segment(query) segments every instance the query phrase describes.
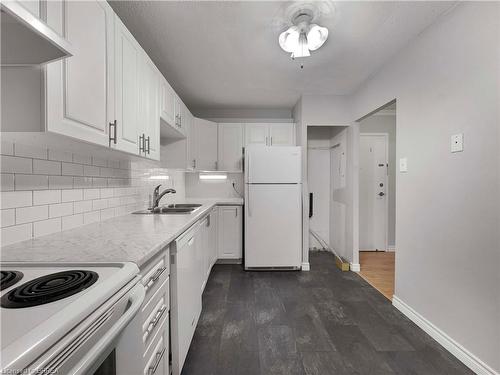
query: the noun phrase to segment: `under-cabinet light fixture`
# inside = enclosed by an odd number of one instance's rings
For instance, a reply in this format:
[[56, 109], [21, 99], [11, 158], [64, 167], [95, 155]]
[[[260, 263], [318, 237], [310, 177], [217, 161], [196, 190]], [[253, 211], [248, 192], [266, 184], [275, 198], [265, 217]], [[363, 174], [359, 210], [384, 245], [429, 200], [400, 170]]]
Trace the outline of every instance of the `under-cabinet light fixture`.
[[149, 177], [150, 180], [169, 180], [170, 178], [170, 176], [168, 175], [154, 175]]
[[202, 180], [226, 180], [227, 178], [227, 174], [222, 174], [204, 173], [200, 173], [199, 175], [199, 179]]

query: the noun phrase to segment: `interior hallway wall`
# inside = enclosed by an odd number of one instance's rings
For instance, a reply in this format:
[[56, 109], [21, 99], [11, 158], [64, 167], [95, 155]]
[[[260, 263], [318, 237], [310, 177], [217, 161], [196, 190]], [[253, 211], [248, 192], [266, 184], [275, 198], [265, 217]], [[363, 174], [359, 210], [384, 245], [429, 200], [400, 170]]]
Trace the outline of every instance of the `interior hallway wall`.
[[[397, 55], [357, 92], [355, 99], [355, 116], [360, 118], [397, 98], [397, 157], [408, 159], [408, 173], [397, 173], [396, 218], [396, 297], [478, 359], [483, 373], [500, 372], [500, 296], [498, 289], [500, 282], [500, 180], [499, 135], [500, 113], [500, 2], [467, 2], [458, 4], [455, 9], [442, 17]], [[450, 154], [450, 135], [464, 132], [464, 152]]]
[[395, 232], [396, 222], [395, 218], [396, 212], [396, 113], [376, 113], [360, 121], [360, 134], [367, 133], [386, 133], [389, 135], [388, 156], [389, 163], [388, 174], [388, 248], [394, 250], [395, 245]]
[[[308, 165], [307, 170], [307, 177], [309, 192], [313, 194], [313, 216], [309, 220], [310, 229], [314, 231], [325, 241], [329, 244], [330, 238], [330, 149], [331, 127], [309, 127], [307, 141], [307, 161]], [[309, 235], [309, 247], [323, 248], [322, 246], [313, 236]]]

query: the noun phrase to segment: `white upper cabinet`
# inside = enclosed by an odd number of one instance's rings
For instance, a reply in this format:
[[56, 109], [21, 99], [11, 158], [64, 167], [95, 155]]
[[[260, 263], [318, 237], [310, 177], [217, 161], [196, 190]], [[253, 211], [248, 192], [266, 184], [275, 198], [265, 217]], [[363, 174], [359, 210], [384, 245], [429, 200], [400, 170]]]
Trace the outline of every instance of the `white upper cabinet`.
[[269, 125], [269, 146], [291, 146], [295, 145], [295, 127], [293, 123], [273, 123]]
[[258, 144], [269, 146], [291, 146], [295, 145], [295, 125], [292, 123], [247, 123], [245, 126], [245, 145]]
[[257, 144], [263, 145], [267, 145], [268, 143], [269, 132], [269, 128], [268, 124], [258, 123], [249, 123], [245, 125], [245, 139], [246, 145]]
[[119, 150], [132, 153], [139, 153], [139, 75], [141, 52], [140, 47], [131, 34], [122, 23], [117, 16], [115, 22], [115, 102], [116, 126], [114, 123], [110, 130], [112, 140], [110, 146]]
[[213, 122], [204, 119], [194, 118], [194, 131], [190, 132], [190, 137], [197, 137], [197, 154], [193, 157], [195, 157], [196, 170], [217, 170], [217, 124]]
[[47, 85], [46, 89], [47, 97], [47, 130], [53, 132], [108, 147], [109, 141], [108, 132], [110, 123], [114, 122], [114, 13], [106, 1], [59, 1], [51, 3], [47, 8], [47, 24], [61, 34], [73, 45], [74, 55], [64, 60], [51, 63], [47, 65]]
[[139, 129], [139, 146], [140, 154], [151, 159], [160, 160], [160, 154], [159, 150], [160, 130], [159, 94], [160, 75], [156, 67], [144, 52], [141, 56], [141, 62], [139, 80], [139, 122], [143, 129]]
[[176, 95], [174, 91], [166, 80], [166, 79], [162, 77], [161, 82], [161, 117], [167, 124], [171, 126], [175, 126], [176, 112]]
[[242, 172], [244, 139], [244, 124], [240, 123], [220, 123], [218, 126], [218, 169], [221, 170], [231, 172]]

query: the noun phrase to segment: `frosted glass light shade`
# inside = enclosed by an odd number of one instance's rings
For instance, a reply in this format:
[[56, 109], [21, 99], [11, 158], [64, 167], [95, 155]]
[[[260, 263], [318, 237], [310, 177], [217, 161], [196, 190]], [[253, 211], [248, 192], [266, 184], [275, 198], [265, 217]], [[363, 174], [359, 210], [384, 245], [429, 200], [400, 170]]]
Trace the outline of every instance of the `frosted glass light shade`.
[[328, 29], [320, 26], [316, 24], [311, 24], [308, 31], [307, 36], [307, 45], [309, 50], [314, 51], [321, 47], [324, 44], [328, 37]]
[[291, 26], [291, 27], [279, 35], [279, 42], [280, 46], [283, 50], [287, 52], [292, 53], [298, 48], [299, 42], [300, 33], [297, 27], [298, 26]]
[[293, 52], [292, 56], [293, 58], [306, 57], [310, 56], [306, 35], [302, 32], [299, 37], [299, 40], [297, 48]]

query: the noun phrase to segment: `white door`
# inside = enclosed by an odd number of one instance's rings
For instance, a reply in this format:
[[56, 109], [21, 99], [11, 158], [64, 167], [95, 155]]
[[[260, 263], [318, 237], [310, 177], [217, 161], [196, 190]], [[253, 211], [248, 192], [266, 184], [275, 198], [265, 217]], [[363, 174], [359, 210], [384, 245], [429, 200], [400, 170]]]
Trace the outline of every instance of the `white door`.
[[218, 222], [218, 229], [219, 233], [218, 238], [218, 259], [238, 259], [242, 258], [242, 229], [241, 206], [220, 206], [218, 209], [219, 213]]
[[52, 2], [47, 8], [47, 23], [56, 31], [65, 37], [71, 44], [74, 49], [74, 56], [47, 65], [47, 98], [47, 130], [96, 144], [108, 146], [109, 142], [108, 134], [109, 124], [115, 120], [114, 103], [114, 12], [106, 1], [91, 1], [70, 1]]
[[243, 159], [243, 149], [244, 143], [243, 124], [239, 123], [220, 123], [218, 126], [218, 168], [219, 170], [235, 172], [241, 172], [243, 167], [242, 163]]
[[111, 142], [110, 147], [123, 151], [138, 154], [139, 152], [138, 135], [140, 126], [139, 125], [139, 72], [141, 52], [141, 48], [130, 33], [122, 23], [118, 17], [115, 17], [115, 96], [116, 128], [111, 130], [112, 138], [116, 133], [116, 143]]
[[359, 164], [360, 162], [359, 189], [360, 194], [359, 201], [359, 238], [359, 244], [360, 250], [387, 250], [388, 203], [387, 195], [388, 171], [388, 138], [387, 134], [360, 134], [360, 153]]
[[216, 123], [202, 119], [196, 118], [194, 120], [195, 125], [194, 127], [197, 139], [198, 139], [197, 144], [198, 147], [197, 152], [197, 163], [196, 168], [199, 170], [217, 170], [217, 123]]
[[258, 267], [301, 267], [302, 242], [302, 217], [301, 184], [281, 184], [275, 185], [263, 184], [251, 185], [247, 184], [245, 194], [245, 268]]
[[293, 123], [273, 123], [269, 125], [269, 146], [291, 146], [295, 145], [295, 127]]
[[269, 139], [269, 129], [268, 124], [260, 123], [246, 123], [245, 126], [245, 146], [256, 144], [261, 145], [268, 145]]

